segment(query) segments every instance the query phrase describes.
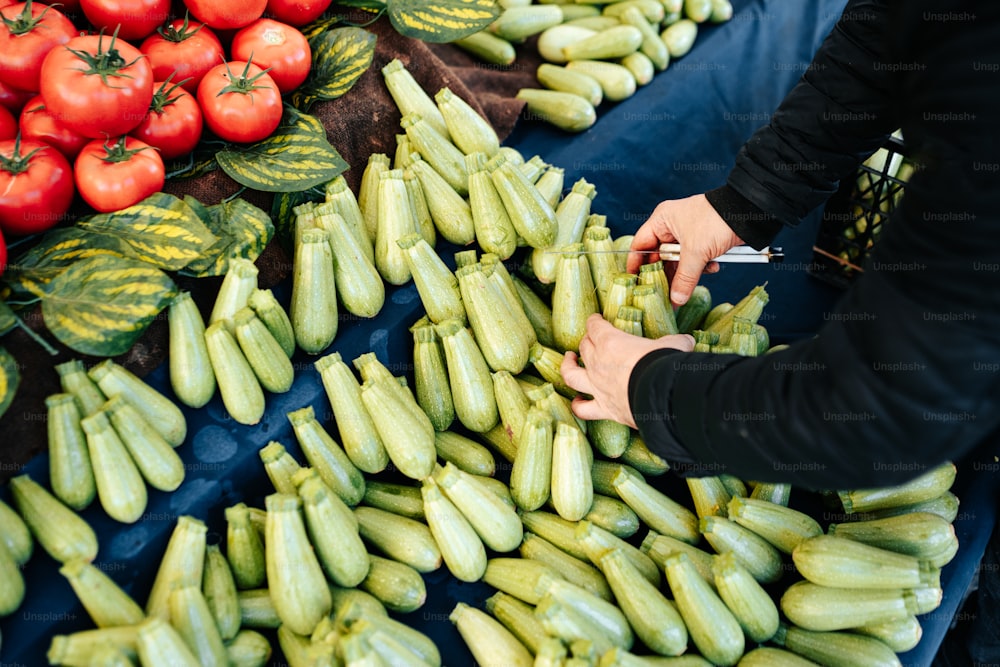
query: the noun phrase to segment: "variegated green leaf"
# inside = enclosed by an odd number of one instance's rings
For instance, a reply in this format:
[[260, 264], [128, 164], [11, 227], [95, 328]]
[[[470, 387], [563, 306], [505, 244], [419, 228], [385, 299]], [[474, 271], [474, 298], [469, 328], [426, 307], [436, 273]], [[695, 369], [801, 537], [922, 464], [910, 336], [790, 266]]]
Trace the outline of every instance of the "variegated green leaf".
[[297, 108], [308, 109], [315, 101], [334, 99], [346, 93], [369, 67], [373, 59], [376, 38], [374, 34], [363, 29], [355, 27], [343, 27], [325, 31], [312, 39], [313, 62], [309, 77], [292, 95], [292, 102]]
[[299, 28], [299, 29], [310, 43], [310, 47], [315, 49], [314, 40], [325, 32], [331, 29], [336, 25], [341, 23], [340, 17], [335, 16], [331, 17], [323, 16]]
[[256, 206], [240, 198], [207, 207], [198, 204], [204, 212], [202, 218], [219, 240], [200, 258], [186, 267], [181, 273], [197, 277], [220, 276], [224, 275], [228, 269], [230, 259], [239, 257], [254, 260], [258, 257], [273, 236], [274, 227], [268, 214]]
[[18, 320], [13, 311], [7, 303], [3, 301], [0, 301], [0, 336], [4, 335], [17, 326]]
[[154, 266], [168, 270], [179, 270], [202, 256], [217, 240], [192, 209], [180, 198], [160, 191], [134, 205], [118, 211], [90, 216], [80, 220], [77, 224], [81, 229], [115, 235], [125, 241], [131, 249], [134, 256]]
[[62, 343], [79, 353], [97, 356], [115, 356], [128, 351], [153, 319], [177, 293], [176, 285], [164, 272], [144, 261], [110, 256], [100, 256], [76, 262], [52, 280], [42, 301], [42, 312], [47, 328]]
[[290, 192], [302, 190], [328, 182], [350, 167], [327, 140], [321, 124], [316, 119], [286, 105], [284, 118], [278, 129], [267, 139], [244, 147], [228, 146], [217, 153], [217, 160], [225, 172], [238, 183], [253, 189], [270, 192]]
[[20, 375], [17, 363], [14, 358], [4, 347], [0, 346], [0, 416], [2, 416], [10, 406], [13, 400], [20, 381]]
[[479, 31], [489, 25], [499, 16], [501, 9], [495, 0], [388, 0], [387, 7], [391, 22], [398, 32], [406, 36], [434, 43], [451, 42]]
[[44, 235], [40, 242], [9, 265], [3, 280], [11, 287], [11, 300], [23, 301], [44, 296], [51, 280], [76, 261], [98, 256], [128, 257], [134, 255], [129, 245], [121, 238], [114, 235], [85, 230], [75, 227], [52, 229]]

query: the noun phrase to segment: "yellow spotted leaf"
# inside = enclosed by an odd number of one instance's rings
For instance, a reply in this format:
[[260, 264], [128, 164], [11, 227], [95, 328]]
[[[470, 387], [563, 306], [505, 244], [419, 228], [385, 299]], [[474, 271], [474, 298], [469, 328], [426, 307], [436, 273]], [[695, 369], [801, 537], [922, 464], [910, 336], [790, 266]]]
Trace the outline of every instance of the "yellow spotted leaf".
[[42, 312], [46, 326], [57, 339], [79, 353], [97, 356], [116, 356], [129, 350], [149, 324], [177, 293], [176, 286], [170, 277], [159, 269], [141, 260], [108, 256], [98, 256], [76, 262], [52, 280], [42, 300]]
[[308, 79], [292, 95], [292, 102], [297, 108], [308, 110], [315, 101], [334, 99], [349, 91], [364, 72], [369, 68], [374, 54], [376, 37], [373, 33], [357, 27], [341, 27], [322, 32], [311, 40], [312, 54], [312, 65]]
[[10, 406], [13, 400], [20, 381], [20, 375], [17, 362], [14, 358], [4, 347], [0, 346], [0, 416], [2, 416]]
[[185, 198], [219, 240], [202, 257], [188, 265], [181, 273], [197, 277], [222, 276], [227, 272], [230, 258], [244, 258], [252, 261], [257, 258], [274, 235], [274, 225], [266, 212], [243, 199], [238, 198], [215, 205], [206, 207], [192, 198]]
[[329, 181], [345, 171], [349, 166], [327, 140], [322, 125], [314, 118], [287, 105], [281, 125], [269, 138], [247, 146], [230, 145], [219, 151], [216, 156], [220, 166], [229, 176], [242, 185], [257, 190], [269, 192], [290, 192], [304, 190]]
[[83, 230], [113, 235], [123, 240], [130, 247], [132, 255], [156, 267], [168, 270], [179, 270], [198, 259], [218, 240], [187, 203], [175, 196], [160, 191], [134, 205], [118, 211], [90, 216], [78, 221], [77, 226]]
[[121, 238], [115, 235], [83, 230], [75, 227], [51, 229], [28, 251], [9, 264], [4, 280], [11, 289], [11, 300], [28, 301], [42, 297], [47, 292], [50, 281], [76, 261], [98, 256], [128, 257], [134, 255], [129, 245]]
[[501, 9], [496, 0], [388, 0], [387, 9], [391, 22], [398, 32], [406, 36], [434, 43], [442, 43], [451, 42], [482, 30], [499, 16]]

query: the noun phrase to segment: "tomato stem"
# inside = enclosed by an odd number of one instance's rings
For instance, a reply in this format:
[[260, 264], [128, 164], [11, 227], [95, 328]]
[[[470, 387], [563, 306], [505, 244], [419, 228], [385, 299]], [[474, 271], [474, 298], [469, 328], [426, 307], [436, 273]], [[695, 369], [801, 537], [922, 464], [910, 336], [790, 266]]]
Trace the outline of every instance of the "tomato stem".
[[100, 159], [105, 162], [112, 163], [127, 162], [134, 155], [144, 150], [153, 148], [149, 146], [143, 146], [139, 148], [131, 149], [126, 149], [126, 136], [122, 135], [114, 140], [114, 143], [109, 143], [111, 138], [106, 139], [103, 145], [106, 155]]
[[21, 137], [19, 132], [16, 137], [13, 151], [10, 157], [0, 155], [0, 170], [13, 174], [19, 174], [27, 171], [30, 165], [30, 160], [34, 155], [45, 147], [40, 147], [33, 150], [26, 154], [22, 155], [20, 151], [20, 145]]
[[32, 14], [32, 0], [26, 0], [25, 5], [20, 13], [13, 19], [2, 17], [3, 22], [6, 26], [11, 34], [16, 36], [28, 33], [35, 29], [43, 19], [50, 7], [46, 6], [36, 18]]
[[203, 23], [192, 29], [190, 27], [190, 14], [186, 9], [182, 25], [179, 29], [169, 25], [158, 28], [157, 33], [166, 40], [172, 42], [179, 43], [196, 35], [202, 29]]
[[264, 76], [271, 68], [262, 69], [259, 73], [248, 77], [250, 70], [253, 55], [252, 52], [246, 63], [242, 73], [238, 77], [234, 77], [232, 72], [229, 67], [229, 63], [226, 63], [226, 69], [230, 84], [220, 89], [216, 96], [221, 96], [227, 93], [232, 93], [249, 94], [256, 90], [271, 88], [270, 86], [262, 85], [257, 85], [257, 80]]
[[127, 63], [115, 47], [119, 26], [116, 27], [106, 51], [103, 44], [103, 29], [99, 35], [97, 51], [93, 53], [77, 49], [67, 49], [83, 62], [89, 68], [80, 72], [85, 75], [98, 75], [106, 86], [113, 88], [108, 81], [108, 77], [132, 78], [130, 74], [120, 71], [130, 67], [138, 61], [143, 55]]

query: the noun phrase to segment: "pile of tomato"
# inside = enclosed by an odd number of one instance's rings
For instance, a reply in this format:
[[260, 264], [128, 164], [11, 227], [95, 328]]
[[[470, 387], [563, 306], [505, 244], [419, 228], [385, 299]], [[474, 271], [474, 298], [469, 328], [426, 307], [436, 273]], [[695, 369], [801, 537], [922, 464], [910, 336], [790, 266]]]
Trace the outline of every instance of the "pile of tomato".
[[[332, 0], [184, 0], [184, 18], [175, 18], [171, 0], [72, 0], [51, 5], [32, 1], [17, 3], [0, 0], [0, 232], [11, 236], [40, 232], [65, 219], [77, 193], [93, 210], [105, 212], [123, 209], [162, 189], [165, 177], [165, 163], [191, 153], [206, 130], [225, 142], [250, 143], [266, 138], [278, 127], [282, 114], [282, 97], [302, 84], [310, 70], [312, 51], [299, 28], [321, 16]], [[0, 235], [0, 273], [5, 265], [6, 248]]]

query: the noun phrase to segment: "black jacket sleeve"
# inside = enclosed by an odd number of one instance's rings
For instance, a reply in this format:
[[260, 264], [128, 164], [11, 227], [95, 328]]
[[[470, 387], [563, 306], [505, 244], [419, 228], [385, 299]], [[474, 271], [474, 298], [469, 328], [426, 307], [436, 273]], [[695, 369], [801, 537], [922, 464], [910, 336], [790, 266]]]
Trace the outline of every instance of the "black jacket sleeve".
[[853, 172], [861, 161], [871, 155], [900, 124], [893, 103], [892, 68], [873, 67], [873, 63], [885, 62], [890, 18], [886, 0], [851, 0], [797, 85], [786, 96], [767, 125], [756, 131], [741, 149], [725, 185], [705, 194], [710, 202], [741, 239], [758, 249], [770, 243], [783, 224], [792, 226], [837, 190], [840, 179]]
[[686, 476], [728, 472], [745, 478], [790, 482], [806, 488], [876, 487], [903, 481], [944, 460], [956, 458], [1000, 434], [1000, 182], [1000, 67], [986, 65], [1000, 62], [1000, 6], [979, 2], [972, 13], [959, 3], [933, 4], [917, 0], [900, 5], [902, 14], [893, 16], [893, 28], [902, 38], [885, 37], [893, 53], [869, 66], [891, 73], [900, 101], [898, 118], [912, 155], [922, 166], [907, 185], [902, 202], [871, 253], [865, 270], [812, 339], [796, 342], [784, 351], [756, 358], [672, 352], [653, 352], [641, 360], [630, 377], [629, 399], [637, 425], [648, 446]]

